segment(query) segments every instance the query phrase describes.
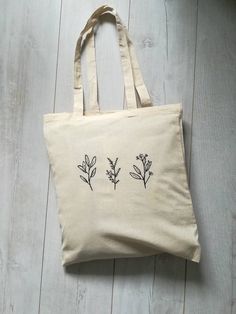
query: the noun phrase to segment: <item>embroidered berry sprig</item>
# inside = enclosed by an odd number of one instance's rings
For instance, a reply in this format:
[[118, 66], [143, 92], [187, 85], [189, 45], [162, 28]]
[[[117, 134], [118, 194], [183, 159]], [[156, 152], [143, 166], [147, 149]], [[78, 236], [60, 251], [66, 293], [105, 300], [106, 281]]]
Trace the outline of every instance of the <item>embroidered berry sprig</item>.
[[148, 170], [150, 170], [152, 163], [152, 161], [148, 160], [147, 159], [148, 155], [146, 154], [138, 154], [140, 155], [136, 156], [136, 160], [140, 160], [142, 163], [143, 167], [143, 171], [139, 169], [136, 165], [133, 165], [135, 172], [131, 172], [129, 173], [131, 177], [137, 180], [142, 180], [145, 188], [146, 190], [147, 183], [150, 178], [153, 174], [153, 172]]

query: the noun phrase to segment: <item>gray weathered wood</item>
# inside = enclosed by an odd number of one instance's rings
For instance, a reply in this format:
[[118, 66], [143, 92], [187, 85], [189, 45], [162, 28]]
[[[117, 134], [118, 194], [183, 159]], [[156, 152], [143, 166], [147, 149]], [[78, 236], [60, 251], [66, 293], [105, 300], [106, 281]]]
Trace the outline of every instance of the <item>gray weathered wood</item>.
[[[192, 103], [195, 53], [196, 19], [197, 13], [195, 0], [191, 1], [186, 0], [176, 1], [131, 1], [129, 27], [130, 33], [135, 45], [146, 84], [156, 105], [183, 102], [186, 149], [186, 155], [188, 162], [190, 155], [192, 112]], [[168, 255], [153, 257], [137, 260], [116, 260], [113, 300], [113, 313], [126, 313], [181, 313], [184, 307], [185, 271], [185, 261]]]
[[1, 179], [0, 188], [1, 201], [0, 208], [0, 313], [34, 314], [38, 313], [44, 231], [49, 169], [42, 133], [42, 115], [53, 107], [59, 19], [60, 3], [56, 1], [43, 0], [39, 1], [1, 1], [0, 19], [1, 23], [0, 60], [0, 93], [1, 113], [0, 117], [1, 133], [0, 143], [1, 147], [0, 166]]
[[[236, 233], [235, 190], [236, 138], [235, 134], [236, 112], [235, 108], [236, 98], [236, 48], [235, 44], [236, 22], [236, 5], [234, 1], [212, 0], [152, 0], [146, 1], [136, 0], [108, 1], [112, 6], [116, 7], [124, 22], [129, 28], [145, 80], [155, 104], [172, 103], [182, 101], [184, 108], [184, 122], [187, 164], [191, 169], [191, 188], [203, 251], [200, 266], [168, 255], [131, 259], [122, 259], [85, 263], [69, 267], [64, 271], [61, 265], [60, 234], [54, 185], [49, 174], [48, 161], [42, 133], [42, 113], [52, 112], [71, 111], [73, 103], [73, 62], [75, 43], [82, 27], [93, 10], [105, 2], [98, 0], [87, 1], [77, 0], [59, 1], [24, 1], [0, 0], [0, 104], [1, 108], [0, 129], [0, 313], [34, 314], [95, 313], [131, 314], [160, 313], [231, 314], [236, 312], [236, 261]], [[100, 105], [103, 110], [123, 108], [123, 80], [114, 25], [103, 23], [98, 30], [96, 45], [97, 51]], [[88, 95], [87, 84], [84, 92]]]
[[112, 313], [116, 314], [121, 313], [150, 313], [150, 300], [153, 292], [154, 274], [155, 261], [154, 257], [146, 257], [144, 258], [120, 259], [116, 259], [115, 263], [115, 267], [113, 297]]
[[[50, 185], [48, 213], [45, 252], [44, 256], [43, 277], [40, 310], [42, 314], [49, 313], [93, 313], [100, 314], [110, 313], [111, 309], [113, 278], [113, 260], [87, 263], [76, 266], [69, 267], [65, 273], [61, 265], [60, 246], [60, 232], [58, 223], [54, 189]], [[66, 111], [71, 112], [73, 104], [73, 64], [74, 52], [76, 41], [82, 28], [93, 11], [99, 6], [103, 4], [103, 1], [92, 1], [88, 2], [82, 1], [71, 1], [63, 2], [60, 34], [59, 55], [56, 90], [56, 112]], [[119, 52], [114, 24], [107, 23], [100, 26], [97, 33], [96, 47], [97, 63], [99, 86], [99, 99], [102, 110], [123, 108], [123, 80], [121, 70]], [[128, 21], [128, 14], [129, 2], [110, 1], [107, 3], [116, 8], [124, 21]], [[85, 80], [85, 96], [87, 96], [86, 84]]]
[[188, 264], [185, 313], [210, 314], [222, 313], [227, 314], [236, 313], [235, 298], [235, 222], [236, 210], [235, 206], [236, 200], [235, 196], [236, 176], [236, 138], [235, 134], [236, 116], [236, 54], [235, 36], [236, 32], [236, 5], [235, 1], [210, 0], [206, 1], [200, 0], [199, 3], [195, 92], [193, 118], [193, 130], [191, 180], [191, 187], [199, 225], [202, 248], [202, 259], [199, 267]]

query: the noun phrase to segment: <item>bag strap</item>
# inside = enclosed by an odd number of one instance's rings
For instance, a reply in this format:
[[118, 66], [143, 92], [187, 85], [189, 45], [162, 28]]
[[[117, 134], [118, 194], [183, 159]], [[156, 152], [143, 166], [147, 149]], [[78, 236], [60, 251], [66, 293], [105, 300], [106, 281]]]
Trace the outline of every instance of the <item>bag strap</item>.
[[[101, 17], [102, 15], [109, 14], [116, 18], [116, 22], [119, 38], [119, 44], [121, 56], [121, 59], [124, 76], [125, 93], [127, 104], [128, 109], [132, 109], [137, 107], [136, 104], [136, 99], [132, 71], [129, 53], [127, 41], [124, 30], [123, 29], [123, 25], [120, 20], [118, 16], [114, 13], [112, 8], [104, 6], [102, 11], [97, 18]], [[88, 49], [88, 54], [87, 58], [89, 62], [88, 67], [88, 80], [90, 93], [89, 102], [90, 111], [92, 109], [93, 112], [98, 112], [99, 108], [97, 100], [97, 81], [96, 68], [94, 40], [94, 31], [93, 33], [94, 28], [97, 23], [98, 19], [95, 20], [93, 25], [91, 25], [92, 30], [90, 31], [90, 29], [85, 32], [90, 32], [87, 39]], [[107, 8], [108, 8], [113, 11], [108, 11]]]
[[[127, 32], [128, 46], [129, 50], [129, 54], [131, 62], [132, 74], [134, 81], [132, 80], [133, 83], [138, 96], [139, 96], [141, 106], [144, 107], [148, 106], [152, 106], [151, 100], [149, 94], [145, 85], [143, 79], [139, 66], [136, 55], [134, 47], [132, 42], [129, 38]], [[93, 48], [94, 50], [94, 35], [92, 32], [92, 34], [88, 39], [88, 46], [90, 46], [92, 50]], [[93, 59], [90, 60], [91, 64], [91, 71], [92, 73], [96, 73], [96, 62], [93, 62]], [[92, 80], [90, 81], [95, 83], [93, 84], [97, 84], [97, 80], [96, 82]], [[124, 77], [128, 77], [125, 74]], [[93, 89], [90, 90], [94, 90], [94, 87]], [[131, 78], [130, 81], [131, 83]]]
[[[152, 105], [151, 102], [149, 94], [143, 80], [140, 69], [138, 63], [134, 47], [132, 42], [130, 38], [129, 37], [127, 29], [126, 29], [118, 15], [111, 7], [108, 8], [113, 11], [107, 11], [101, 14], [102, 15], [109, 13], [110, 14], [114, 16], [123, 29], [122, 32], [124, 32], [125, 40], [126, 40], [125, 44], [128, 44], [129, 62], [130, 63], [131, 62], [132, 71], [132, 75], [134, 79], [134, 83], [133, 82], [129, 76], [125, 75], [125, 69], [124, 71], [124, 75], [125, 79], [127, 77], [128, 81], [126, 85], [127, 86], [129, 82], [129, 80], [133, 87], [133, 83], [135, 86], [135, 89], [139, 97], [141, 106], [143, 107]], [[95, 49], [94, 46], [94, 33], [92, 32], [91, 36], [89, 36], [88, 41], [88, 45], [92, 48], [90, 49]], [[135, 108], [137, 107], [132, 105], [136, 103], [132, 100], [130, 101], [133, 101], [129, 107], [129, 102], [128, 104], [128, 108], [130, 109]], [[91, 68], [95, 66], [93, 60], [91, 60]], [[95, 86], [91, 86], [91, 90], [95, 90]], [[92, 73], [96, 73], [95, 67], [92, 71]], [[93, 82], [97, 84], [98, 83], [92, 80], [90, 81]], [[121, 52], [121, 60], [122, 58], [122, 50]], [[95, 57], [95, 53], [94, 51], [94, 55]], [[92, 52], [91, 55], [93, 55]], [[124, 70], [124, 65], [123, 68]]]
[[86, 39], [88, 44], [88, 59], [89, 67], [88, 65], [89, 97], [89, 107], [91, 112], [99, 112], [99, 108], [97, 100], [97, 83], [96, 64], [94, 40], [94, 28], [98, 22], [99, 17], [106, 14], [109, 14], [115, 17], [119, 40], [119, 46], [121, 54], [121, 59], [124, 76], [125, 93], [127, 102], [128, 109], [137, 108], [134, 86], [140, 98], [140, 102], [142, 106], [151, 106], [151, 101], [140, 71], [133, 45], [128, 35], [128, 33], [115, 10], [108, 6], [104, 5], [99, 8], [92, 14], [81, 33], [76, 46], [74, 68], [74, 111], [83, 114], [83, 88], [81, 78], [81, 52]]
[[[77, 43], [75, 59], [75, 73], [74, 106], [74, 111], [78, 112], [83, 113], [83, 89], [81, 79], [81, 52], [83, 44], [89, 36], [90, 37], [88, 50], [88, 54], [89, 64], [88, 68], [89, 96], [89, 105], [90, 111], [94, 112], [99, 112], [99, 107], [97, 101], [97, 83], [96, 66], [95, 55], [94, 42], [93, 31], [95, 26], [98, 22], [98, 18], [103, 14], [111, 13], [114, 17], [113, 9], [107, 6], [102, 6], [95, 11], [90, 18], [81, 33]], [[123, 31], [122, 24], [119, 24], [117, 20], [117, 26], [119, 38], [119, 45], [121, 53], [121, 58], [124, 75], [125, 95], [126, 93], [127, 104], [128, 108], [135, 107], [136, 101], [133, 81], [131, 65], [129, 58], [128, 48], [125, 35]]]

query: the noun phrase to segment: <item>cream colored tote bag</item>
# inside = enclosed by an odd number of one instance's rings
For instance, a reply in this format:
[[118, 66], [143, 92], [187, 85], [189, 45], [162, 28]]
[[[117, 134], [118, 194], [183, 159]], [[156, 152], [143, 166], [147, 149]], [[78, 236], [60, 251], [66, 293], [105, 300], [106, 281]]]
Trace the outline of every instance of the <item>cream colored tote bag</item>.
[[[166, 252], [197, 262], [200, 260], [200, 246], [198, 240], [198, 232], [186, 175], [182, 126], [182, 109], [180, 104], [157, 106], [152, 105], [141, 75], [132, 43], [120, 19], [113, 9], [107, 6], [102, 6], [94, 12], [81, 33], [76, 47], [75, 60], [74, 112], [70, 113], [53, 113], [44, 115], [44, 133], [55, 184], [59, 209], [59, 219], [62, 230], [63, 265], [98, 259], [146, 256]], [[124, 79], [127, 110], [100, 114], [97, 101], [97, 84], [94, 42], [94, 28], [100, 16], [107, 14], [115, 17], [118, 33]], [[89, 104], [90, 112], [85, 114], [83, 100], [83, 89], [81, 79], [81, 50], [85, 42], [88, 46], [89, 76], [89, 87], [90, 91]], [[137, 108], [136, 93], [138, 97], [141, 108]]]

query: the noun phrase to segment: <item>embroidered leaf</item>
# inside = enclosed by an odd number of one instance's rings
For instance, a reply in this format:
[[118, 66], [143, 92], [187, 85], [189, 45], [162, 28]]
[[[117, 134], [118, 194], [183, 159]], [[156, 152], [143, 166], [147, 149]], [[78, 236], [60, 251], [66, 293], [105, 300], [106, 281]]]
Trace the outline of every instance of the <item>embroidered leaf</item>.
[[93, 167], [95, 165], [96, 161], [96, 157], [95, 155], [92, 159], [90, 166], [91, 167]]
[[148, 162], [146, 166], [146, 170], [147, 172], [150, 168], [152, 164], [152, 161], [148, 161]]
[[141, 180], [142, 179], [138, 174], [131, 172], [129, 173], [131, 176], [132, 177], [135, 179]]
[[121, 168], [118, 168], [118, 169], [115, 175], [118, 176], [119, 172], [120, 172]]
[[139, 168], [135, 165], [133, 165], [134, 170], [139, 174], [141, 174], [141, 172]]
[[86, 163], [89, 167], [90, 164], [90, 161], [88, 155], [86, 153], [85, 158]]
[[114, 163], [114, 168], [116, 166], [118, 159], [117, 157]]
[[109, 162], [111, 167], [113, 167], [113, 161], [109, 158], [107, 158]]
[[96, 172], [96, 168], [94, 168], [91, 173], [91, 178], [95, 176]]
[[81, 175], [80, 174], [80, 178], [85, 182], [88, 183], [87, 179], [85, 178]]
[[82, 167], [84, 166], [79, 165], [77, 166], [81, 171], [86, 172], [86, 170]]

